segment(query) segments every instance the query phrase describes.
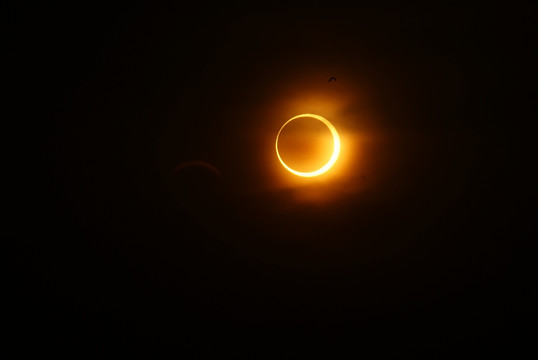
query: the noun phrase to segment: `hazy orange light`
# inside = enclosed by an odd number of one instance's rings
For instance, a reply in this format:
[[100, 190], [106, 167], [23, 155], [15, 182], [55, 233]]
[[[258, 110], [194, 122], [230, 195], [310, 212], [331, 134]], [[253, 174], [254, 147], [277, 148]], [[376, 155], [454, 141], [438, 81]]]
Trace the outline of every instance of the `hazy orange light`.
[[[283, 124], [278, 133], [276, 138], [275, 145], [277, 156], [284, 168], [295, 175], [303, 177], [313, 177], [318, 176], [326, 172], [333, 166], [337, 159], [339, 155], [340, 151], [340, 139], [338, 133], [333, 125], [327, 120], [321, 116], [314, 114], [300, 114], [290, 119]], [[293, 169], [288, 166], [282, 159], [279, 152], [278, 147], [278, 142], [280, 134], [283, 129], [287, 124], [296, 119], [304, 117], [312, 118], [322, 122], [330, 131], [333, 137], [333, 152], [331, 157], [327, 163], [323, 166], [315, 171], [307, 172], [301, 172]]]

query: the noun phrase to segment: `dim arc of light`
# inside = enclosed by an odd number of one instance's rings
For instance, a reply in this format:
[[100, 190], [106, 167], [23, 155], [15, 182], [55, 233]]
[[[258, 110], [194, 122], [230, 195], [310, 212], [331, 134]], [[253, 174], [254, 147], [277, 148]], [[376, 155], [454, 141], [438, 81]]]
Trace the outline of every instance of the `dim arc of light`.
[[[276, 139], [275, 145], [277, 156], [279, 160], [285, 169], [297, 176], [304, 177], [313, 177], [318, 176], [328, 171], [334, 164], [339, 156], [341, 144], [340, 143], [340, 139], [337, 131], [335, 127], [327, 120], [321, 116], [314, 114], [301, 114], [291, 118], [283, 124], [278, 133]], [[293, 169], [288, 166], [282, 159], [279, 152], [278, 147], [278, 143], [279, 137], [281, 132], [287, 124], [294, 120], [303, 117], [307, 117], [315, 119], [321, 121], [330, 131], [333, 137], [333, 142], [334, 144], [332, 156], [326, 164], [320, 168], [316, 170], [309, 172], [301, 172]]]

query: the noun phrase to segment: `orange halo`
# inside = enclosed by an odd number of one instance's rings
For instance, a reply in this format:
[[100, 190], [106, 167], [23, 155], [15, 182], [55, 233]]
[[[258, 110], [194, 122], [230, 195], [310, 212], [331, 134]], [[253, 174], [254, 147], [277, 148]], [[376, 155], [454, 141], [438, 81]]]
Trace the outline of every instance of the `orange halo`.
[[[340, 151], [340, 139], [338, 133], [333, 125], [327, 120], [321, 116], [314, 114], [300, 114], [288, 120], [284, 124], [280, 129], [277, 135], [275, 145], [277, 156], [282, 165], [290, 172], [297, 176], [306, 177], [313, 177], [318, 176], [326, 172], [333, 166], [337, 159], [339, 155]], [[333, 141], [334, 145], [333, 152], [332, 156], [326, 164], [320, 168], [314, 171], [308, 172], [301, 172], [293, 169], [288, 166], [282, 159], [279, 153], [278, 148], [278, 142], [279, 136], [284, 127], [289, 123], [294, 120], [303, 117], [308, 117], [313, 118], [320, 121], [327, 126], [331, 133], [333, 137]]]

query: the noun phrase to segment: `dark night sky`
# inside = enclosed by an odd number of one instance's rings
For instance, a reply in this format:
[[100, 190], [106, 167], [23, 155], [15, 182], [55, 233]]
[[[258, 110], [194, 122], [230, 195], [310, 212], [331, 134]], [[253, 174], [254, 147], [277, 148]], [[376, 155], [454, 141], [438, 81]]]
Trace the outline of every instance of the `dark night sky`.
[[[535, 184], [526, 174], [532, 171], [521, 154], [532, 152], [526, 125], [532, 118], [526, 94], [533, 19], [529, 8], [498, 4], [453, 6], [357, 3], [355, 7], [277, 4], [261, 7], [160, 5], [137, 2], [128, 5], [60, 4], [15, 10], [18, 62], [25, 69], [14, 94], [25, 92], [21, 107], [33, 145], [27, 148], [25, 171], [25, 224], [15, 272], [22, 320], [13, 331], [19, 338], [53, 347], [65, 342], [85, 347], [133, 341], [177, 344], [182, 351], [217, 354], [224, 348], [235, 352], [251, 343], [257, 355], [299, 344], [315, 351], [320, 344], [349, 345], [359, 355], [361, 350], [442, 352], [470, 347], [478, 351], [521, 348], [532, 339], [524, 327], [536, 309], [530, 296], [533, 285], [526, 246], [533, 239]], [[341, 126], [363, 135], [360, 162], [347, 164], [354, 174], [346, 182], [312, 185], [311, 192], [322, 192], [330, 201], [309, 203], [297, 195], [297, 189], [276, 185], [274, 158], [266, 157], [279, 125], [289, 118], [285, 102], [319, 93], [346, 100]], [[190, 161], [205, 161], [220, 171], [220, 176], [207, 167], [193, 166], [174, 172], [175, 166]]]

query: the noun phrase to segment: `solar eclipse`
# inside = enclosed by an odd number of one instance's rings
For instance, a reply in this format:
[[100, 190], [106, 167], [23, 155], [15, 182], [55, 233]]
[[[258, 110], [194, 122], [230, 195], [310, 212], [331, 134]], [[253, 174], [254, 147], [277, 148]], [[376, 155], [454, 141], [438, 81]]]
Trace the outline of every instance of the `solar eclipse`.
[[[340, 139], [336, 128], [326, 119], [319, 115], [313, 114], [301, 114], [291, 118], [283, 124], [278, 133], [276, 138], [275, 145], [276, 153], [279, 160], [283, 167], [294, 175], [302, 177], [315, 177], [323, 174], [329, 170], [334, 164], [338, 158], [340, 151]], [[279, 138], [282, 131], [289, 123], [300, 118], [311, 118], [319, 121], [327, 127], [331, 133], [333, 141], [333, 148], [331, 158], [321, 167], [312, 171], [299, 171], [291, 167], [283, 160], [279, 150]]]

